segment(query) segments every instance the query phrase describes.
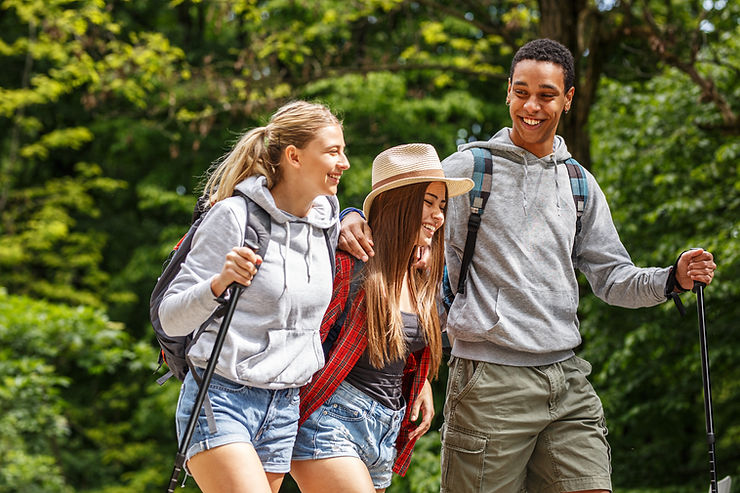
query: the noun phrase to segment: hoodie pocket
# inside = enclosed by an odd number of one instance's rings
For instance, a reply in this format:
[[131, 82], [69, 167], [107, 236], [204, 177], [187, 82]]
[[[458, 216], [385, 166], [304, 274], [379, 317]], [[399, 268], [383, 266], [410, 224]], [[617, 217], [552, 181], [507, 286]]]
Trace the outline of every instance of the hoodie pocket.
[[495, 309], [498, 320], [491, 330], [494, 342], [503, 346], [537, 353], [558, 350], [571, 349], [580, 343], [576, 314], [577, 302], [568, 291], [506, 288], [499, 290]]
[[320, 341], [319, 332], [315, 330], [305, 330], [293, 328], [274, 328], [267, 331], [268, 343], [264, 350], [249, 357], [237, 364], [236, 370], [240, 380], [251, 382], [257, 385], [301, 386], [308, 382], [314, 372], [323, 366], [324, 361]]

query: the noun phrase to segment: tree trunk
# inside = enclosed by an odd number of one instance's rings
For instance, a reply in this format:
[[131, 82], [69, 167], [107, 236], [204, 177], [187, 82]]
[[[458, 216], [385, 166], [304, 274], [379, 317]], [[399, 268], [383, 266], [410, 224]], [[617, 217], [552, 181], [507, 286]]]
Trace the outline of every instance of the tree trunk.
[[598, 53], [598, 41], [597, 37], [599, 16], [588, 8], [587, 0], [539, 0], [541, 17], [540, 28], [540, 37], [555, 39], [570, 49], [575, 59], [575, 92], [571, 112], [562, 116], [558, 132], [565, 140], [572, 155], [585, 167], [590, 169], [591, 162], [588, 123], [591, 104], [593, 103], [601, 70]]

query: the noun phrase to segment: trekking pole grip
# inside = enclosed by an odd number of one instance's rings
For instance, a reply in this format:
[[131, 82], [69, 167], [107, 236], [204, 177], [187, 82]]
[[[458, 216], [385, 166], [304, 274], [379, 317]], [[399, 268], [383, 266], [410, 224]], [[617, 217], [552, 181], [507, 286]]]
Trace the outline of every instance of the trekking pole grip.
[[706, 285], [704, 282], [698, 281], [694, 281], [694, 283], [692, 291], [695, 293], [696, 293], [701, 289], [703, 290], [704, 287], [706, 287]]

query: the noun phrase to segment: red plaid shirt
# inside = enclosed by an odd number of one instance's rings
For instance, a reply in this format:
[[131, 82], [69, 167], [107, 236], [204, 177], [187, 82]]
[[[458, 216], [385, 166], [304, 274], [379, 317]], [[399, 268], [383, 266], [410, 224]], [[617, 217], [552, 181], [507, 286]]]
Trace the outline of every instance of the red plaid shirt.
[[[366, 316], [364, 303], [365, 293], [361, 288], [357, 294], [324, 367], [313, 375], [312, 381], [300, 390], [300, 418], [300, 425], [331, 396], [348, 374], [367, 347], [366, 326]], [[416, 440], [409, 440], [409, 434], [417, 425], [410, 421], [410, 413], [428, 375], [430, 363], [430, 349], [426, 348], [408, 356], [402, 381], [402, 391], [407, 405], [404, 417], [396, 444], [397, 454], [393, 471], [403, 476], [408, 469], [413, 448]], [[334, 280], [333, 295], [321, 325], [321, 339], [325, 340], [329, 330], [342, 312], [349, 296], [352, 270], [355, 259], [346, 253], [337, 251], [336, 257], [337, 273]]]

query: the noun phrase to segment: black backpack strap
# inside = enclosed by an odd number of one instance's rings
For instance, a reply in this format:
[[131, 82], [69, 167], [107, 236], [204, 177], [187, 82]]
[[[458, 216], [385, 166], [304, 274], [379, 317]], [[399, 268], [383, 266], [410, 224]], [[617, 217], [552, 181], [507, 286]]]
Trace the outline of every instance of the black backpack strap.
[[465, 283], [477, 240], [477, 234], [480, 224], [482, 215], [491, 192], [492, 180], [492, 159], [490, 151], [486, 148], [475, 147], [470, 149], [473, 155], [474, 161], [474, 168], [472, 178], [474, 182], [474, 188], [469, 192], [470, 202], [470, 214], [468, 222], [468, 230], [461, 265], [460, 275], [458, 282], [457, 293], [465, 293]]
[[331, 349], [336, 341], [353, 304], [354, 300], [362, 285], [365, 276], [360, 275], [365, 263], [356, 259], [353, 259], [353, 264], [350, 276], [350, 289], [342, 311], [329, 330], [325, 339], [322, 343], [325, 361], [328, 361], [328, 357]]

